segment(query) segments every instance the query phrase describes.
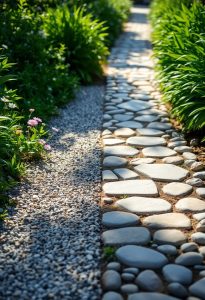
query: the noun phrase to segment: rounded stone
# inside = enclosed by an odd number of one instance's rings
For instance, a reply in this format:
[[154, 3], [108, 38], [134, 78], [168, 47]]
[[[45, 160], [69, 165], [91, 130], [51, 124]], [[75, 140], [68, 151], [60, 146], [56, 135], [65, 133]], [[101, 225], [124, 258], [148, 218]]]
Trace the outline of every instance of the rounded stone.
[[199, 171], [201, 172], [197, 172], [193, 174], [193, 176], [194, 178], [198, 178], [204, 180], [205, 180], [205, 171]]
[[199, 264], [201, 264], [203, 260], [203, 255], [199, 254], [201, 253], [191, 252], [186, 252], [188, 253], [184, 253], [180, 255], [176, 258], [175, 263], [180, 265], [187, 266], [193, 266]]
[[196, 229], [197, 232], [205, 232], [205, 219], [202, 220], [197, 224]]
[[121, 247], [116, 251], [116, 255], [119, 260], [119, 261], [128, 266], [140, 268], [144, 269], [148, 268], [149, 269], [158, 269], [162, 267], [166, 264], [168, 263], [168, 261], [166, 257], [162, 254], [157, 251], [147, 248], [139, 246], [129, 245]]
[[123, 297], [118, 293], [110, 291], [110, 292], [105, 293], [102, 298], [102, 300], [123, 300]]
[[130, 282], [134, 281], [135, 277], [135, 275], [130, 273], [123, 272], [121, 275], [121, 278], [124, 279], [122, 280], [126, 282]]
[[174, 148], [175, 151], [179, 153], [190, 152], [192, 152], [192, 148], [188, 146], [178, 146]]
[[138, 292], [138, 287], [134, 284], [125, 284], [121, 286], [121, 292], [124, 294], [132, 294]]
[[142, 152], [145, 157], [162, 158], [170, 156], [172, 156], [176, 155], [176, 152], [173, 150], [167, 147], [161, 146], [154, 146], [152, 147], [147, 147], [142, 150]]
[[141, 293], [136, 293], [129, 296], [128, 299], [129, 300], [178, 300], [180, 299], [172, 296], [171, 296], [160, 293], [154, 292], [139, 292]]
[[117, 262], [111, 262], [107, 264], [106, 268], [107, 270], [111, 270], [120, 271], [121, 269], [121, 264]]
[[116, 227], [120, 227], [131, 226], [139, 224], [140, 220], [139, 217], [134, 214], [133, 214], [126, 212], [116, 211], [112, 211], [114, 212], [108, 212], [103, 214], [102, 223], [104, 226], [112, 228]]
[[184, 161], [182, 157], [178, 156], [172, 156], [170, 157], [166, 157], [162, 159], [163, 163], [173, 164], [175, 165], [179, 165], [183, 164]]
[[137, 155], [139, 152], [140, 151], [132, 147], [128, 146], [107, 146], [106, 148], [105, 146], [103, 152], [105, 156], [107, 156], [111, 157], [116, 156], [131, 157]]
[[130, 163], [135, 166], [137, 165], [144, 164], [150, 164], [155, 162], [156, 160], [152, 158], [136, 158], [132, 160], [131, 159]]
[[117, 105], [120, 108], [125, 109], [130, 111], [137, 112], [141, 110], [144, 110], [151, 107], [152, 106], [144, 101], [136, 100], [131, 100], [126, 102], [125, 102], [121, 104]]
[[176, 204], [175, 206], [178, 211], [183, 212], [200, 212], [205, 211], [205, 201], [192, 197], [188, 197], [186, 198], [180, 199]]
[[114, 173], [120, 177], [121, 179], [126, 180], [136, 179], [140, 177], [139, 174], [138, 174], [135, 172], [129, 169], [125, 168], [116, 168], [118, 169], [114, 169]]
[[105, 146], [111, 146], [123, 144], [126, 142], [122, 139], [113, 138], [109, 138], [107, 139], [103, 139], [103, 142]]
[[112, 291], [119, 290], [121, 286], [121, 278], [119, 273], [113, 270], [108, 270], [104, 272], [102, 276], [102, 281], [103, 289], [107, 291]]
[[201, 279], [197, 281], [189, 287], [189, 290], [191, 294], [195, 296], [200, 298], [205, 299], [204, 289], [205, 285], [205, 278]]
[[155, 121], [159, 119], [159, 116], [155, 115], [143, 115], [136, 117], [134, 120], [141, 122], [143, 122], [147, 123]]
[[163, 275], [166, 281], [170, 283], [175, 282], [181, 283], [182, 284], [187, 285], [191, 284], [192, 280], [192, 271], [186, 267], [174, 264], [169, 264], [165, 266], [164, 266], [162, 271], [163, 273]]
[[143, 227], [125, 227], [121, 228], [104, 231], [102, 235], [103, 243], [106, 245], [147, 245], [150, 241], [151, 238], [150, 233], [148, 229]]
[[143, 125], [141, 123], [134, 121], [123, 121], [125, 122], [120, 122], [116, 124], [117, 127], [122, 128], [128, 128], [132, 129], [143, 128]]
[[178, 196], [183, 196], [188, 194], [192, 192], [193, 189], [192, 186], [189, 185], [184, 183], [177, 182], [173, 182], [168, 184], [164, 186], [163, 185], [162, 191], [166, 194], [168, 195], [177, 197]]
[[192, 186], [194, 186], [199, 187], [204, 186], [204, 182], [199, 178], [192, 178], [187, 180], [186, 179], [186, 183]]
[[115, 130], [114, 133], [116, 136], [125, 137], [123, 138], [129, 137], [135, 135], [135, 131], [129, 128], [122, 128]]
[[167, 288], [168, 288], [169, 293], [173, 295], [174, 296], [178, 297], [183, 298], [188, 296], [188, 292], [187, 290], [184, 286], [179, 283], [176, 282], [174, 283], [169, 284]]
[[164, 244], [166, 245], [161, 245], [157, 247], [157, 250], [161, 252], [162, 253], [166, 254], [167, 255], [177, 255], [177, 248], [175, 246], [171, 245], [168, 245]]
[[167, 130], [171, 128], [172, 126], [171, 124], [167, 123], [155, 122], [151, 122], [153, 123], [148, 124], [147, 128], [149, 128], [161, 130]]
[[183, 154], [182, 154], [184, 158], [184, 159], [189, 160], [194, 160], [198, 157], [193, 153], [189, 152], [183, 152]]
[[173, 229], [163, 229], [155, 232], [153, 238], [154, 242], [158, 243], [159, 244], [168, 244], [176, 246], [179, 246], [184, 243], [187, 239], [187, 238], [183, 232], [179, 230]]
[[191, 237], [192, 241], [195, 242], [200, 245], [205, 245], [205, 233], [199, 232], [197, 232], [191, 235]]
[[201, 277], [205, 277], [205, 270], [201, 271], [200, 270], [199, 276]]
[[199, 197], [204, 198], [205, 198], [205, 188], [197, 188], [196, 191], [196, 193]]
[[130, 273], [136, 275], [138, 275], [139, 271], [139, 269], [138, 268], [134, 268], [130, 267], [131, 268], [127, 268], [123, 269], [123, 272]]
[[135, 282], [139, 285], [140, 288], [146, 291], [155, 292], [159, 291], [159, 292], [163, 290], [163, 285], [161, 280], [157, 274], [154, 271], [150, 270], [144, 270], [146, 271], [142, 271], [137, 277]]
[[194, 214], [193, 213], [193, 218], [199, 221], [203, 220], [204, 218], [205, 220], [205, 212], [200, 213]]
[[198, 246], [197, 244], [193, 242], [188, 242], [190, 243], [184, 243], [183, 246], [182, 244], [180, 248], [182, 252], [186, 253], [187, 252], [191, 252], [196, 251], [198, 250]]
[[120, 157], [114, 156], [107, 156], [103, 161], [103, 166], [106, 167], [123, 167], [127, 165], [128, 161], [125, 159]]
[[160, 137], [150, 137], [139, 136], [135, 137], [131, 137], [127, 139], [126, 143], [129, 145], [135, 146], [138, 147], [148, 147], [155, 146], [166, 145], [166, 142], [164, 138]]
[[112, 116], [114, 117], [113, 118], [118, 121], [127, 121], [132, 119], [134, 117], [131, 115], [120, 114], [116, 114]]
[[199, 248], [199, 253], [201, 253], [205, 259], [205, 246], [203, 246]]
[[137, 131], [138, 135], [143, 136], [157, 136], [155, 137], [159, 136], [162, 136], [164, 133], [165, 132], [155, 129], [141, 128], [143, 129], [137, 129]]
[[190, 169], [193, 171], [200, 171], [204, 169], [204, 164], [200, 162], [195, 162], [191, 165]]
[[165, 213], [167, 214], [162, 214], [150, 216], [144, 218], [143, 223], [144, 225], [150, 227], [148, 228], [156, 229], [175, 228], [187, 228], [187, 229], [191, 228], [191, 222], [189, 218], [185, 215], [180, 213]]

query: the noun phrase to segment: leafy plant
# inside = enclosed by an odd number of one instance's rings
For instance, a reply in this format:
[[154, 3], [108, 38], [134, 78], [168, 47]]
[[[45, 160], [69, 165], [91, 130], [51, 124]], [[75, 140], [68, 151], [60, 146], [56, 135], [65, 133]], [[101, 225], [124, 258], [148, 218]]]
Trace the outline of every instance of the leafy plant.
[[103, 255], [104, 259], [108, 260], [109, 261], [113, 259], [114, 258], [116, 249], [115, 248], [110, 246], [107, 246], [103, 248]]

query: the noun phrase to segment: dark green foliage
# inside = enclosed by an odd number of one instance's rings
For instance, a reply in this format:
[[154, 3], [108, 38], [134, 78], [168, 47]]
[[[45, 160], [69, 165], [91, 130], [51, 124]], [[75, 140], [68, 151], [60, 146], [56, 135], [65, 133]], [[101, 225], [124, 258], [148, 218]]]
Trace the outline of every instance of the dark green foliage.
[[167, 0], [165, 1], [155, 0], [152, 5], [151, 18], [153, 29], [153, 40], [155, 57], [157, 58], [159, 79], [161, 89], [164, 95], [164, 99], [172, 104], [173, 112], [183, 124], [185, 131], [203, 131], [205, 127], [205, 36], [204, 32], [205, 24], [205, 8], [200, 1], [186, 1]]

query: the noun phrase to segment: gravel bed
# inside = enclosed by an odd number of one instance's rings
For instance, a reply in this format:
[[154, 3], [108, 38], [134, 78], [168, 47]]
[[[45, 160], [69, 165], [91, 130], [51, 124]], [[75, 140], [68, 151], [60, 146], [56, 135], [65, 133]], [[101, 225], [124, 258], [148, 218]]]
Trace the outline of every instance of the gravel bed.
[[0, 299], [53, 299], [92, 300], [99, 299], [101, 291], [99, 282], [100, 274], [100, 258], [101, 254], [100, 235], [100, 211], [99, 206], [101, 186], [101, 174], [100, 165], [101, 161], [100, 132], [102, 121], [102, 105], [104, 93], [104, 86], [82, 87], [74, 101], [61, 111], [60, 116], [52, 120], [50, 125], [59, 128], [59, 132], [55, 134], [50, 142], [52, 149], [48, 161], [41, 161], [36, 165], [31, 165], [28, 170], [26, 181], [12, 191], [12, 198], [19, 203], [1, 229], [0, 274]]

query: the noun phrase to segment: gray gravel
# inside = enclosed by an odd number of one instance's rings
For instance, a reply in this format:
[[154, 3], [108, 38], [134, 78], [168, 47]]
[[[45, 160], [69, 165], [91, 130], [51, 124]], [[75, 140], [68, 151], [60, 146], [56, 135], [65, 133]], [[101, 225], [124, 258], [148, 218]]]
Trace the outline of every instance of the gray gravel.
[[26, 181], [12, 192], [12, 198], [18, 202], [17, 207], [11, 212], [12, 214], [1, 229], [0, 272], [0, 299], [49, 299], [96, 300], [100, 298], [100, 286], [99, 282], [100, 274], [100, 210], [98, 205], [100, 200], [100, 191], [101, 169], [100, 171], [101, 153], [99, 141], [102, 118], [102, 106], [104, 91], [104, 87], [100, 86], [82, 88], [75, 100], [62, 110], [60, 116], [52, 121], [51, 125], [60, 129], [59, 133], [55, 133], [50, 143], [52, 148], [49, 160], [29, 167]]

